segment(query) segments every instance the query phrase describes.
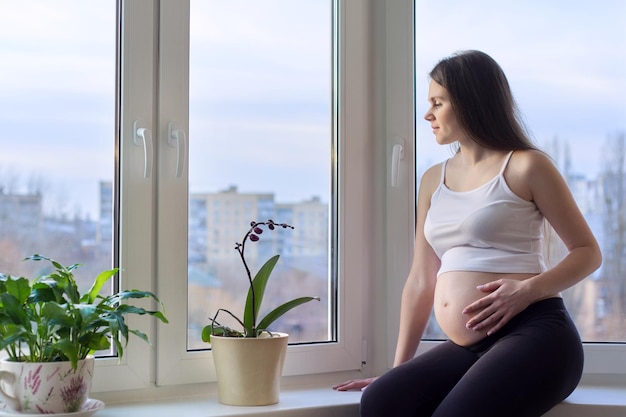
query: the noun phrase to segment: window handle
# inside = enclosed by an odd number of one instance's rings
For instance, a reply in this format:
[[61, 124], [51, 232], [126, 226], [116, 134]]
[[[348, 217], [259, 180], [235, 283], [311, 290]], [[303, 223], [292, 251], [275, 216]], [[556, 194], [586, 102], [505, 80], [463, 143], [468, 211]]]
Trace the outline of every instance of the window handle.
[[184, 170], [185, 164], [187, 157], [187, 140], [185, 132], [183, 129], [177, 127], [175, 123], [170, 122], [168, 126], [168, 144], [171, 146], [176, 148], [177, 159], [176, 166], [176, 177], [179, 178], [182, 176]]
[[400, 142], [393, 145], [392, 151], [391, 170], [391, 186], [395, 188], [398, 186], [398, 179], [400, 166], [400, 162], [403, 158], [404, 154], [403, 150], [404, 142], [402, 139]]
[[135, 121], [133, 124], [133, 129], [134, 135], [133, 140], [134, 144], [138, 146], [142, 146], [144, 151], [144, 178], [149, 178], [152, 172], [153, 156], [153, 147], [152, 136], [151, 131], [147, 128], [143, 127], [143, 123], [140, 121]]

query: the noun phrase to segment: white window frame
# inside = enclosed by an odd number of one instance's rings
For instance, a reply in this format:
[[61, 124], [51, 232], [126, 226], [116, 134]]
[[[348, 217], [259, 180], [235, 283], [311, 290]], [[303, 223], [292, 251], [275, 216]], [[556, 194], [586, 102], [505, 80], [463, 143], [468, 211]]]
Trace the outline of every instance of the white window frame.
[[[154, 220], [154, 191], [155, 179], [154, 170], [146, 179], [144, 169], [144, 157], [153, 161], [154, 152], [144, 155], [144, 148], [135, 144], [133, 129], [136, 121], [140, 121], [141, 126], [154, 132], [153, 123], [154, 119], [155, 41], [153, 36], [155, 9], [153, 0], [120, 1], [121, 21], [120, 58], [118, 80], [121, 93], [118, 104], [120, 111], [116, 165], [119, 169], [119, 214], [118, 218], [119, 246], [120, 288], [137, 288], [154, 291], [153, 243], [155, 239]], [[93, 392], [147, 388], [153, 381], [154, 348], [130, 334], [129, 343], [125, 348], [123, 358], [99, 358], [96, 363], [98, 377], [93, 379]], [[130, 328], [138, 328], [155, 341], [155, 320], [150, 317], [127, 317]]]
[[[343, 226], [340, 236], [339, 343], [323, 346], [290, 346], [285, 375], [360, 369], [366, 375], [376, 375], [392, 366], [398, 329], [401, 292], [410, 264], [414, 237], [415, 201], [415, 124], [422, 120], [415, 115], [415, 77], [413, 65], [414, 1], [410, 0], [379, 2], [375, 0], [341, 0], [339, 20], [340, 37], [338, 58], [341, 62], [338, 81], [340, 108], [339, 133], [342, 145], [337, 154], [340, 170], [340, 222]], [[161, 0], [159, 10], [155, 0], [120, 0], [123, 14], [122, 33], [120, 145], [119, 149], [120, 183], [120, 260], [122, 286], [153, 290], [163, 299], [170, 324], [163, 325], [148, 317], [129, 317], [130, 324], [145, 331], [153, 342], [152, 348], [132, 336], [123, 359], [98, 359], [93, 392], [130, 390], [158, 385], [172, 385], [215, 380], [210, 352], [186, 352], [186, 275], [187, 209], [186, 169], [182, 178], [172, 178], [174, 148], [167, 144], [168, 121], [175, 121], [182, 130], [188, 132], [188, 60], [189, 2], [185, 0]], [[626, 374], [626, 346], [622, 344], [584, 344], [586, 357], [583, 381], [593, 383], [623, 381]], [[133, 143], [133, 123], [141, 119], [153, 133], [155, 163], [152, 178], [143, 178], [143, 149]], [[398, 166], [397, 186], [391, 187], [393, 146], [403, 143], [403, 158]], [[418, 354], [438, 343], [423, 341]], [[173, 201], [184, 202], [184, 207], [173, 205]]]
[[[363, 182], [363, 173], [368, 170], [367, 152], [361, 152], [364, 138], [371, 134], [368, 128], [369, 100], [363, 100], [363, 93], [368, 91], [368, 35], [367, 4], [357, 0], [339, 1], [338, 27], [339, 31], [339, 76], [337, 84], [339, 108], [339, 150], [333, 157], [338, 159], [339, 179], [339, 267], [337, 332], [339, 341], [331, 343], [289, 346], [283, 374], [294, 375], [359, 369], [361, 365], [362, 296], [363, 284], [373, 278], [366, 256], [368, 239], [362, 238], [367, 232], [367, 212], [359, 202], [372, 198], [372, 192], [367, 182]], [[161, 0], [159, 15], [159, 57], [158, 142], [156, 147], [158, 154], [158, 170], [156, 263], [158, 293], [165, 305], [170, 325], [157, 327], [156, 385], [169, 385], [215, 381], [215, 373], [211, 351], [187, 351], [187, 242], [188, 180], [187, 163], [182, 177], [173, 177], [176, 150], [167, 145], [167, 130], [171, 121], [188, 133], [189, 92], [189, 0]], [[350, 154], [350, 164], [345, 162]]]

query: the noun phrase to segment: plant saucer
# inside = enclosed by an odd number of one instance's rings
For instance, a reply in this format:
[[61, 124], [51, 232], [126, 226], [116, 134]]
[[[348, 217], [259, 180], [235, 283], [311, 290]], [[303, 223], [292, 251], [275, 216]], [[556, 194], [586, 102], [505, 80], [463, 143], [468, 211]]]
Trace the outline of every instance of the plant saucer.
[[[88, 399], [80, 410], [75, 412], [65, 413], [47, 414], [52, 416], [59, 417], [90, 417], [98, 411], [104, 409], [105, 405], [102, 401], [95, 399]], [[45, 414], [34, 414], [26, 412], [26, 413], [11, 410], [5, 408], [6, 404], [0, 402], [0, 416], [9, 416], [32, 417], [40, 417]]]

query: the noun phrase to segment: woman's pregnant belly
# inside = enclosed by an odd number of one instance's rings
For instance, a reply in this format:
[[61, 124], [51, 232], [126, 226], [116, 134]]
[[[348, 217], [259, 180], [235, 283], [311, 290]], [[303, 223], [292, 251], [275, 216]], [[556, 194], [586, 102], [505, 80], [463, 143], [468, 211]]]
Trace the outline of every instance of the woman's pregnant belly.
[[462, 313], [466, 306], [489, 294], [479, 291], [476, 287], [502, 278], [524, 280], [535, 274], [507, 274], [460, 271], [451, 271], [443, 274], [437, 278], [434, 303], [434, 313], [440, 327], [453, 342], [462, 346], [468, 346], [484, 338], [488, 329], [477, 331], [466, 328], [466, 324], [476, 312], [471, 315]]

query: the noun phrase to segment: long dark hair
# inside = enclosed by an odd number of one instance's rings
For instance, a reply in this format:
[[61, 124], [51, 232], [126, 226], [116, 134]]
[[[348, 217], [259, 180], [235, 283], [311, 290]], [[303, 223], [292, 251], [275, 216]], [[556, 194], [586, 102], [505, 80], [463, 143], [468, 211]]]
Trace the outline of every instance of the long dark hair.
[[503, 71], [497, 62], [488, 55], [480, 51], [471, 50], [459, 52], [440, 61], [429, 74], [430, 78], [445, 88], [449, 93], [452, 107], [461, 126], [470, 138], [482, 146], [492, 149], [505, 150], [536, 149], [525, 128], [519, 113], [507, 79]]

